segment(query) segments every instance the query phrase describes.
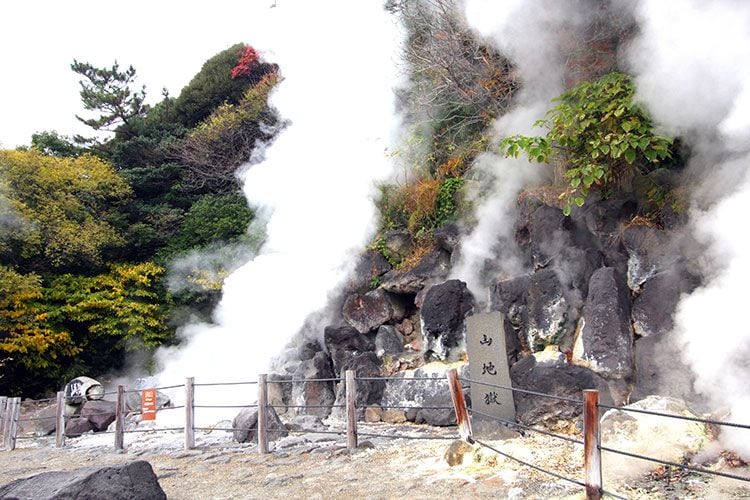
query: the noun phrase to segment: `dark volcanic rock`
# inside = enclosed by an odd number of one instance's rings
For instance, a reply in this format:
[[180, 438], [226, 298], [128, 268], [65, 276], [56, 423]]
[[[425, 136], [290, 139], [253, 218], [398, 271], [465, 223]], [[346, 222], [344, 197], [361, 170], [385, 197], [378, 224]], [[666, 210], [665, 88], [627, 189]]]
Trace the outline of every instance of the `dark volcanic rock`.
[[[581, 401], [583, 389], [596, 389], [600, 391], [600, 402], [604, 404], [612, 404], [607, 384], [600, 376], [588, 369], [563, 362], [550, 362], [538, 363], [532, 354], [523, 357], [511, 367], [510, 373], [513, 387]], [[517, 419], [527, 425], [541, 424], [547, 421], [552, 422], [558, 419], [569, 419], [578, 417], [582, 411], [582, 405], [570, 402], [518, 392], [513, 392]]]
[[531, 283], [531, 279], [530, 275], [524, 275], [512, 279], [497, 281], [490, 289], [490, 309], [494, 311], [499, 311], [504, 313], [509, 321], [517, 330], [525, 327], [527, 320], [527, 313], [526, 296]]
[[458, 225], [454, 224], [448, 224], [439, 228], [434, 231], [434, 237], [436, 242], [439, 247], [451, 253], [457, 248], [460, 243], [461, 234]]
[[20, 499], [50, 500], [55, 499], [98, 500], [102, 499], [117, 500], [149, 499], [158, 500], [167, 498], [150, 464], [145, 461], [136, 461], [122, 465], [99, 467], [91, 467], [67, 471], [45, 472], [28, 478], [16, 480], [0, 487], [0, 498], [11, 499]]
[[381, 325], [393, 319], [397, 320], [403, 318], [404, 308], [396, 299], [391, 297], [387, 292], [381, 289], [377, 289], [363, 294], [353, 294], [348, 296], [344, 303], [342, 310], [343, 317], [348, 324], [356, 329], [361, 333], [367, 333], [376, 329]]
[[413, 294], [423, 289], [428, 282], [443, 278], [446, 276], [450, 267], [450, 254], [444, 250], [440, 249], [430, 253], [423, 257], [419, 263], [414, 269], [404, 272], [396, 270], [392, 270], [384, 275], [381, 287], [387, 291], [398, 294]]
[[[353, 370], [357, 377], [369, 378], [382, 376], [381, 365], [380, 361], [374, 352], [360, 352], [354, 353], [347, 357], [341, 367], [341, 376], [344, 377], [347, 370]], [[385, 381], [381, 380], [357, 380], [356, 401], [356, 405], [361, 416], [363, 416], [365, 407], [379, 403], [382, 397], [385, 386]], [[346, 391], [345, 384], [343, 381], [337, 384], [336, 395], [336, 405], [345, 405], [346, 401]], [[345, 408], [334, 408], [333, 415], [337, 418], [342, 418], [345, 414]]]
[[464, 319], [466, 315], [473, 307], [473, 298], [467, 288], [465, 283], [459, 280], [450, 280], [441, 284], [430, 287], [426, 295], [420, 312], [422, 321], [425, 352], [431, 352], [440, 359], [446, 359], [450, 348], [458, 346], [463, 340], [464, 332]]
[[670, 235], [665, 231], [642, 224], [636, 224], [626, 227], [622, 232], [623, 243], [628, 252], [627, 282], [631, 290], [638, 292], [646, 281], [656, 274], [673, 266], [679, 257], [669, 246]]
[[[311, 405], [317, 406], [324, 405], [331, 405], [335, 401], [334, 384], [331, 380], [330, 382], [294, 382], [292, 389], [292, 405], [296, 406]], [[330, 357], [325, 352], [317, 352], [312, 358], [302, 362], [294, 374], [294, 380], [311, 379], [326, 379], [334, 377], [332, 365]], [[298, 408], [296, 413], [314, 415], [325, 419], [330, 413], [330, 408], [310, 407], [312, 408]]]
[[360, 333], [355, 329], [349, 326], [335, 327], [330, 325], [324, 329], [324, 339], [326, 347], [331, 357], [335, 376], [342, 376], [342, 368], [348, 358], [355, 354], [374, 350], [374, 344], [364, 335]]
[[637, 401], [651, 395], [667, 396], [689, 401], [694, 405], [701, 402], [701, 398], [694, 391], [694, 376], [691, 369], [682, 361], [682, 352], [679, 345], [670, 333], [663, 335], [653, 335], [635, 340], [636, 375], [635, 385], [630, 401]]
[[98, 400], [96, 401], [86, 401], [81, 410], [81, 416], [88, 419], [91, 423], [95, 431], [106, 431], [108, 427], [115, 419], [115, 410], [116, 404], [112, 401]]
[[73, 416], [66, 420], [65, 429], [65, 436], [70, 437], [78, 437], [85, 433], [93, 430], [94, 428], [93, 424], [86, 418], [81, 416]]
[[[232, 424], [234, 440], [240, 443], [253, 442], [257, 442], [258, 408], [245, 408], [233, 419]], [[273, 441], [288, 436], [288, 431], [278, 416], [273, 407], [267, 406], [266, 413], [268, 425], [267, 429], [268, 433], [268, 440]]]
[[581, 346], [577, 346], [577, 355], [595, 371], [608, 380], [632, 378], [634, 357], [633, 348], [633, 335], [630, 320], [630, 298], [629, 291], [621, 275], [613, 268], [601, 268], [593, 274], [589, 287], [589, 292], [583, 312], [583, 325], [579, 334]]
[[642, 336], [661, 335], [670, 332], [673, 327], [673, 316], [682, 295], [692, 292], [699, 284], [699, 280], [682, 268], [678, 267], [665, 272], [658, 273], [646, 281], [641, 287], [641, 294], [633, 301], [632, 314], [633, 327], [636, 334]]
[[368, 250], [360, 255], [354, 271], [350, 276], [346, 286], [347, 293], [365, 293], [372, 288], [373, 283], [377, 283], [384, 274], [391, 270], [392, 267], [382, 254], [375, 250]]
[[528, 345], [534, 351], [542, 350], [549, 344], [561, 343], [564, 338], [572, 335], [574, 328], [571, 318], [571, 312], [562, 285], [553, 269], [543, 269], [533, 274], [530, 281], [527, 297], [527, 311], [528, 319], [526, 332]]
[[630, 221], [636, 213], [638, 205], [634, 199], [628, 198], [618, 198], [603, 200], [587, 200], [584, 206], [574, 211], [572, 218], [581, 226], [586, 228], [593, 237], [604, 258], [604, 267], [614, 267], [621, 273], [626, 273], [627, 255], [622, 245], [622, 240], [620, 232], [622, 226]]
[[400, 259], [408, 255], [411, 250], [412, 244], [412, 238], [408, 231], [404, 230], [390, 230], [385, 236], [385, 246], [388, 252], [396, 259]]
[[387, 354], [397, 354], [404, 351], [404, 344], [402, 336], [394, 326], [388, 325], [383, 325], [378, 330], [375, 340], [375, 352], [380, 357]]

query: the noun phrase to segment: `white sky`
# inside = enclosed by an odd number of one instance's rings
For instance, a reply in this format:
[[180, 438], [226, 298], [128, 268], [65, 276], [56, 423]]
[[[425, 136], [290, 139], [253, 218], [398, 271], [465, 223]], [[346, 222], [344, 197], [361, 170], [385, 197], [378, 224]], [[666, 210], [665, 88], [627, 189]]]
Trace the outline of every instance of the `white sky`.
[[3, 0], [0, 4], [0, 69], [0, 148], [11, 148], [30, 142], [33, 131], [55, 130], [64, 135], [79, 133], [91, 135], [92, 130], [76, 120], [75, 114], [89, 117], [80, 105], [78, 76], [69, 69], [73, 59], [89, 62], [97, 66], [111, 66], [115, 59], [123, 66], [133, 65], [137, 71], [137, 85], [146, 84], [148, 103], [161, 100], [161, 88], [166, 87], [172, 96], [176, 96], [209, 57], [236, 43], [248, 43], [263, 51], [262, 41], [254, 41], [253, 26], [267, 27], [282, 8], [293, 8], [294, 0], [277, 0], [278, 6], [270, 9], [275, 0], [211, 1], [124, 0], [116, 2], [104, 0]]

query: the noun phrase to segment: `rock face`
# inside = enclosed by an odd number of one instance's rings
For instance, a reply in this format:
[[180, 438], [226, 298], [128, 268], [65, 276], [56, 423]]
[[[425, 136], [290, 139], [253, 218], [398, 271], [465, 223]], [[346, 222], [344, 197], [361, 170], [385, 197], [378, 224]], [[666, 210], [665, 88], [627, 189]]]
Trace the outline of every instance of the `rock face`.
[[60, 499], [95, 500], [106, 498], [112, 500], [152, 499], [158, 500], [167, 498], [159, 483], [150, 464], [145, 461], [136, 461], [123, 465], [115, 466], [83, 468], [69, 471], [46, 472], [27, 478], [17, 480], [0, 487], [0, 498], [47, 500]]
[[[600, 391], [600, 403], [611, 404], [612, 402], [606, 381], [591, 370], [561, 361], [537, 362], [534, 356], [527, 355], [511, 367], [510, 373], [513, 387], [577, 400], [581, 400], [583, 389], [596, 389]], [[514, 392], [517, 420], [528, 425], [534, 425], [556, 420], [577, 418], [582, 412], [582, 405], [570, 402], [518, 392]]]
[[646, 225], [639, 224], [637, 225], [630, 225], [623, 229], [623, 242], [628, 254], [627, 278], [628, 286], [634, 291], [639, 291], [641, 286], [649, 279], [659, 272], [669, 268], [676, 260], [675, 254], [668, 245], [668, 237], [663, 231]]
[[375, 283], [379, 282], [384, 274], [391, 270], [391, 266], [381, 253], [375, 250], [367, 250], [361, 254], [354, 271], [350, 277], [346, 285], [346, 291], [349, 293], [365, 293], [371, 289]]
[[665, 335], [673, 329], [673, 316], [682, 294], [687, 294], [693, 291], [698, 285], [698, 280], [681, 267], [677, 266], [666, 271], [657, 273], [641, 285], [641, 294], [633, 301], [632, 316], [634, 330], [637, 335], [644, 337], [654, 335]]
[[65, 436], [70, 437], [78, 437], [87, 432], [94, 430], [94, 426], [87, 418], [80, 416], [73, 416], [66, 420], [65, 429]]
[[[353, 370], [358, 378], [363, 378], [378, 377], [382, 376], [380, 361], [374, 352], [361, 352], [350, 355], [341, 365], [341, 375], [343, 376], [347, 370]], [[357, 390], [356, 405], [361, 417], [364, 413], [365, 407], [379, 403], [382, 397], [385, 384], [384, 380], [357, 380]], [[343, 381], [337, 384], [335, 404], [343, 406], [346, 402], [346, 398], [345, 383]], [[333, 415], [337, 418], [342, 418], [345, 413], [345, 408], [334, 408]]]
[[[448, 426], [457, 424], [446, 377], [446, 371], [449, 366], [439, 363], [433, 363], [416, 370], [409, 370], [399, 373], [396, 378], [387, 382], [382, 399], [382, 407], [388, 409], [408, 410], [402, 407], [433, 407], [429, 409], [420, 409], [412, 411], [406, 411], [407, 418], [417, 423], [440, 426]], [[467, 390], [465, 397], [469, 401]]]
[[404, 309], [398, 301], [387, 292], [381, 289], [377, 289], [363, 294], [353, 294], [348, 296], [344, 303], [342, 310], [343, 317], [347, 323], [361, 333], [367, 333], [378, 328], [381, 325], [393, 319], [402, 319], [404, 314]]
[[414, 269], [404, 272], [394, 270], [387, 273], [383, 276], [383, 282], [381, 286], [386, 291], [398, 294], [414, 294], [423, 289], [428, 282], [436, 280], [446, 276], [450, 268], [450, 253], [442, 249], [440, 249], [425, 255]]
[[473, 306], [473, 299], [467, 288], [465, 283], [458, 280], [450, 280], [441, 284], [430, 287], [426, 294], [421, 310], [422, 331], [424, 338], [424, 349], [428, 354], [432, 352], [438, 359], [448, 359], [449, 349], [459, 346], [463, 342], [464, 330], [464, 318], [471, 310]]
[[583, 325], [580, 331], [575, 353], [577, 357], [606, 379], [632, 379], [634, 366], [633, 335], [630, 322], [630, 297], [628, 288], [615, 268], [601, 268], [592, 275], [589, 287], [589, 291], [583, 311]]
[[56, 428], [56, 405], [52, 405], [30, 411], [21, 415], [18, 425], [18, 430], [19, 434], [33, 434], [37, 436], [42, 436], [49, 435], [55, 432]]
[[[294, 382], [292, 386], [292, 405], [301, 406], [307, 405], [318, 406], [333, 405], [335, 398], [333, 387], [333, 382]], [[302, 361], [294, 374], [294, 380], [311, 379], [326, 379], [335, 377], [329, 356], [320, 350], [312, 358]], [[330, 409], [322, 407], [313, 407], [309, 408], [297, 408], [295, 413], [315, 415], [324, 418], [330, 414]]]
[[[257, 434], [258, 412], [258, 408], [245, 408], [232, 420], [233, 436], [234, 440], [240, 443], [257, 442]], [[275, 411], [273, 407], [267, 407], [266, 412], [268, 427], [268, 440], [273, 441], [288, 436], [288, 430], [280, 419]]]
[[569, 319], [571, 315], [570, 309], [564, 293], [563, 287], [553, 269], [545, 269], [535, 273], [531, 278], [526, 299], [528, 319], [526, 333], [528, 346], [535, 351], [542, 350], [547, 345], [553, 343], [559, 343], [563, 338], [572, 334], [573, 326]]
[[381, 357], [387, 354], [397, 354], [404, 351], [403, 337], [394, 326], [388, 325], [382, 325], [378, 330], [375, 340], [375, 351], [378, 356]]
[[326, 347], [331, 357], [335, 376], [341, 376], [343, 367], [349, 358], [359, 353], [372, 351], [374, 347], [372, 342], [365, 336], [352, 327], [348, 326], [340, 327], [329, 326], [324, 329], [324, 339]]

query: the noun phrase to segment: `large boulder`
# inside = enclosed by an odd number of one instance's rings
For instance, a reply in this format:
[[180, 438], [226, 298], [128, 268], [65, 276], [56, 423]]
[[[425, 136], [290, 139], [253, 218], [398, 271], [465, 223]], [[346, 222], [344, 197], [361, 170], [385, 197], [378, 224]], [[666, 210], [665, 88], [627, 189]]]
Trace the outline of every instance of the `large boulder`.
[[[232, 422], [233, 436], [234, 440], [241, 443], [257, 442], [258, 408], [244, 408], [234, 418]], [[273, 441], [288, 436], [288, 430], [278, 416], [273, 407], [269, 406], [266, 409], [267, 428], [268, 440]]]
[[524, 275], [509, 279], [497, 280], [490, 288], [490, 310], [503, 312], [515, 329], [520, 330], [524, 328], [527, 322], [528, 316], [526, 300], [527, 295], [531, 282], [531, 275]]
[[631, 224], [622, 230], [622, 240], [628, 254], [627, 283], [631, 290], [638, 292], [643, 284], [658, 273], [672, 267], [680, 257], [678, 252], [669, 245], [671, 237], [670, 233], [645, 224]]
[[355, 268], [349, 277], [345, 288], [347, 293], [365, 293], [371, 289], [381, 281], [381, 277], [386, 273], [391, 270], [392, 266], [378, 250], [367, 250], [360, 255]]
[[[457, 424], [446, 376], [446, 371], [451, 368], [456, 368], [460, 366], [453, 364], [448, 365], [435, 362], [426, 365], [416, 370], [409, 370], [401, 372], [395, 376], [393, 380], [387, 381], [383, 394], [381, 406], [384, 408], [402, 410], [419, 407], [432, 407], [424, 409], [418, 409], [408, 413], [413, 413], [412, 419], [417, 423], [439, 426], [448, 426]], [[468, 398], [468, 391], [464, 394]], [[441, 410], [437, 407], [446, 407]], [[464, 363], [461, 367], [467, 367]]]
[[[582, 391], [586, 389], [595, 389], [600, 391], [600, 402], [604, 404], [612, 404], [607, 382], [591, 370], [559, 360], [554, 360], [538, 363], [533, 355], [526, 355], [511, 367], [510, 374], [513, 387], [526, 390], [577, 400], [582, 400]], [[517, 419], [527, 425], [553, 423], [560, 419], [574, 419], [582, 414], [582, 405], [562, 400], [519, 392], [513, 392]]]
[[[605, 446], [666, 461], [681, 463], [685, 455], [692, 456], [702, 450], [710, 441], [710, 434], [707, 425], [700, 422], [620, 410], [609, 410], [602, 416], [600, 429], [602, 444]], [[625, 407], [631, 409], [642, 410], [687, 417], [698, 418], [684, 402], [674, 398], [655, 396], [651, 396]], [[629, 471], [635, 466], [634, 461], [607, 453], [604, 462], [617, 469], [626, 464]], [[652, 467], [645, 463], [644, 468]]]
[[382, 325], [378, 330], [375, 339], [375, 352], [380, 357], [387, 355], [391, 355], [398, 354], [404, 351], [404, 344], [403, 337], [394, 326], [388, 325]]
[[[126, 391], [124, 397], [125, 408], [127, 412], [139, 412], [141, 409], [141, 405], [142, 399], [140, 391]], [[157, 408], [166, 408], [171, 405], [171, 401], [168, 395], [161, 391], [157, 391], [157, 400], [156, 404]]]
[[594, 242], [601, 253], [606, 267], [614, 267], [621, 273], [625, 273], [627, 269], [627, 253], [623, 247], [621, 231], [622, 226], [631, 221], [638, 208], [638, 202], [631, 198], [611, 198], [603, 200], [588, 199], [584, 206], [573, 211], [572, 218], [580, 227], [584, 227], [593, 237]]
[[384, 243], [385, 249], [392, 258], [399, 260], [405, 257], [410, 253], [413, 244], [411, 236], [409, 232], [405, 230], [391, 230], [386, 233], [384, 237]]
[[351, 326], [342, 326], [340, 327], [330, 326], [324, 328], [324, 340], [327, 351], [330, 353], [333, 368], [335, 376], [342, 376], [342, 370], [347, 361], [350, 357], [359, 353], [374, 351], [374, 344], [364, 335]]
[[150, 464], [145, 461], [136, 461], [121, 465], [98, 467], [90, 467], [68, 471], [45, 472], [26, 478], [13, 481], [0, 487], [0, 498], [45, 500], [60, 499], [97, 500], [105, 498], [111, 500], [153, 499], [154, 500], [167, 499]]
[[583, 311], [582, 324], [574, 351], [577, 362], [585, 365], [609, 380], [627, 380], [632, 378], [634, 369], [633, 334], [630, 319], [630, 292], [623, 278], [616, 269], [604, 267], [596, 271], [592, 277], [589, 286], [589, 291]]
[[543, 350], [547, 345], [560, 343], [567, 337], [572, 336], [574, 325], [571, 319], [572, 313], [564, 289], [554, 269], [542, 269], [531, 276], [526, 302], [528, 319], [526, 333], [528, 347], [534, 351]]
[[89, 401], [85, 402], [81, 410], [81, 416], [89, 420], [95, 432], [106, 431], [109, 425], [115, 420], [116, 414], [116, 403], [112, 401], [100, 400], [95, 401]]
[[389, 321], [403, 319], [405, 312], [405, 307], [398, 299], [382, 289], [378, 289], [362, 294], [352, 294], [347, 297], [342, 308], [342, 314], [345, 321], [361, 333], [367, 333], [376, 329], [381, 325]]
[[56, 429], [56, 405], [53, 404], [39, 408], [33, 408], [20, 415], [18, 426], [18, 433], [22, 435], [25, 434], [33, 434], [37, 436], [45, 436], [54, 433]]
[[440, 359], [444, 360], [448, 358], [449, 350], [462, 344], [464, 340], [464, 318], [473, 309], [473, 298], [465, 283], [459, 280], [449, 280], [443, 283], [430, 287], [427, 292], [420, 312], [424, 342], [424, 349], [426, 353], [431, 353]]
[[85, 417], [79, 415], [77, 416], [73, 416], [67, 419], [65, 425], [65, 436], [70, 437], [78, 437], [87, 432], [93, 431], [95, 426]]
[[639, 400], [651, 395], [667, 396], [691, 402], [696, 408], [705, 409], [703, 405], [703, 398], [696, 393], [694, 387], [695, 378], [691, 368], [684, 363], [682, 348], [671, 332], [663, 335], [652, 335], [635, 340], [635, 361], [636, 369], [635, 384], [630, 400]]
[[417, 265], [412, 269], [407, 271], [393, 270], [385, 274], [381, 286], [386, 291], [398, 294], [415, 294], [421, 290], [429, 283], [438, 280], [447, 276], [450, 266], [450, 253], [442, 249], [438, 249], [424, 256]]
[[[373, 378], [373, 380], [356, 380], [356, 404], [360, 417], [364, 415], [365, 408], [379, 403], [382, 398], [385, 382], [381, 379], [374, 379], [382, 376], [381, 362], [374, 352], [359, 352], [347, 357], [341, 367], [342, 378], [347, 370], [354, 370], [356, 378]], [[345, 415], [346, 393], [346, 386], [344, 380], [337, 385], [335, 402], [337, 406], [332, 413], [333, 417], [341, 419]]]
[[[318, 416], [322, 418], [327, 417], [332, 410], [321, 406], [331, 405], [335, 402], [334, 386], [333, 382], [294, 382], [292, 388], [292, 405], [297, 406], [312, 405], [313, 407], [296, 409], [297, 414], [308, 414]], [[311, 358], [301, 362], [293, 377], [296, 380], [319, 379], [326, 379], [334, 377], [333, 369], [330, 358], [326, 353], [319, 351]]]
[[693, 276], [680, 266], [665, 271], [657, 273], [641, 285], [641, 294], [634, 300], [632, 308], [632, 321], [635, 334], [643, 337], [655, 335], [665, 335], [673, 330], [673, 317], [677, 306], [683, 295], [692, 292], [699, 284], [698, 279]]

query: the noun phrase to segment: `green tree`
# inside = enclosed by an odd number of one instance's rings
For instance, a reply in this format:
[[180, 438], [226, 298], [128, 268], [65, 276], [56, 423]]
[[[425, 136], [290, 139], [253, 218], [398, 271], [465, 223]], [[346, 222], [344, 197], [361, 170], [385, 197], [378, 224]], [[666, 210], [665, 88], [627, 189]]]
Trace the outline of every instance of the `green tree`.
[[31, 143], [31, 147], [46, 155], [64, 157], [78, 157], [85, 153], [85, 148], [75, 142], [72, 138], [59, 134], [55, 131], [43, 131], [32, 134]]
[[99, 117], [87, 119], [77, 116], [80, 121], [96, 130], [102, 130], [114, 131], [117, 126], [124, 125], [128, 131], [131, 127], [131, 123], [134, 118], [144, 116], [148, 110], [148, 106], [144, 104], [145, 96], [145, 85], [139, 90], [133, 90], [131, 86], [136, 78], [136, 71], [131, 65], [122, 72], [116, 60], [111, 68], [97, 68], [90, 64], [75, 60], [71, 65], [72, 70], [84, 78], [79, 81], [81, 88], [80, 94], [84, 109], [91, 111], [98, 111]]
[[176, 252], [217, 243], [235, 241], [246, 233], [253, 214], [243, 197], [236, 195], [206, 195], [200, 198], [190, 209], [186, 214], [183, 223], [173, 241], [171, 246]]

